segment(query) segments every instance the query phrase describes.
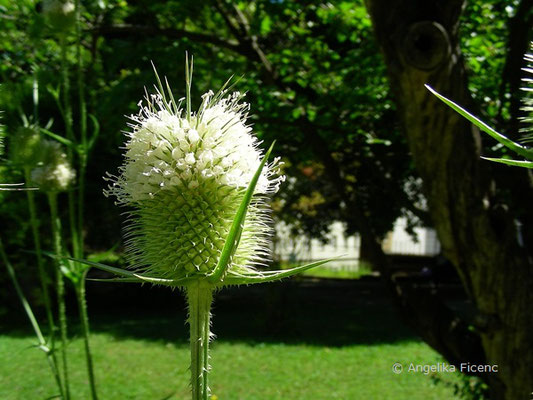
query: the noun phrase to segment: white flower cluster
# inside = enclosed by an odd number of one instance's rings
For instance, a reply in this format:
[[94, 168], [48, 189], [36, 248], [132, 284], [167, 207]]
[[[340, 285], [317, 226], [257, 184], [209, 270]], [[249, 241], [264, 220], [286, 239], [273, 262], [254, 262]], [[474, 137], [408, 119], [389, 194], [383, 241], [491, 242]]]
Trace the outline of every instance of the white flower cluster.
[[61, 35], [66, 33], [71, 30], [76, 20], [76, 8], [75, 3], [71, 0], [43, 0], [42, 7], [43, 13], [49, 26], [53, 29], [53, 33]]
[[75, 5], [72, 1], [68, 0], [45, 0], [43, 3], [43, 12], [46, 14], [58, 14], [67, 15], [73, 13], [75, 10]]
[[[172, 188], [181, 188], [194, 189], [204, 183], [211, 182], [217, 185], [246, 189], [260, 163], [261, 152], [258, 148], [258, 141], [251, 133], [251, 127], [246, 125], [246, 112], [249, 106], [245, 103], [238, 104], [242, 96], [239, 92], [213, 102], [213, 95], [211, 91], [202, 96], [203, 102], [198, 113], [186, 117], [182, 116], [182, 111], [173, 105], [165, 103], [160, 95], [152, 95], [148, 107], [142, 107], [139, 114], [130, 118], [134, 121], [126, 146], [126, 163], [121, 169], [121, 177], [111, 177], [115, 182], [105, 194], [115, 194], [121, 203], [136, 202], [152, 198], [160, 191]], [[279, 159], [275, 159], [272, 163], [265, 167], [256, 188], [256, 193], [268, 193], [275, 192], [285, 177], [278, 176]]]
[[67, 190], [74, 180], [76, 175], [74, 170], [68, 161], [67, 156], [59, 143], [46, 140], [42, 140], [41, 145], [42, 159], [31, 172], [31, 179], [43, 192], [59, 192]]

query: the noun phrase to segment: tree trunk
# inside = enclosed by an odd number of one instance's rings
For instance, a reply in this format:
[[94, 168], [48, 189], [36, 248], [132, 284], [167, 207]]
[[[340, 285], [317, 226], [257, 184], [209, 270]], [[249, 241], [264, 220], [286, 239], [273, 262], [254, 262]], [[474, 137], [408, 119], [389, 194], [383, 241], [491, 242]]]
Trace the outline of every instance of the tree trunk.
[[470, 104], [464, 68], [458, 42], [458, 20], [463, 7], [463, 0], [438, 1], [434, 0], [366, 0], [367, 8], [371, 16], [378, 42], [384, 53], [391, 85], [396, 97], [397, 107], [417, 170], [422, 177], [432, 219], [438, 233], [445, 256], [453, 262], [469, 295], [479, 311], [476, 327], [482, 339], [482, 343], [488, 363], [498, 365], [498, 372], [485, 375], [493, 399], [529, 399], [533, 386], [533, 351], [532, 347], [533, 323], [531, 308], [533, 301], [533, 268], [517, 238], [515, 221], [508, 211], [496, 208], [491, 202], [491, 189], [493, 184], [488, 177], [490, 166], [487, 161], [480, 160], [480, 134], [464, 119], [441, 103], [423, 87], [427, 83], [444, 95], [465, 106]]

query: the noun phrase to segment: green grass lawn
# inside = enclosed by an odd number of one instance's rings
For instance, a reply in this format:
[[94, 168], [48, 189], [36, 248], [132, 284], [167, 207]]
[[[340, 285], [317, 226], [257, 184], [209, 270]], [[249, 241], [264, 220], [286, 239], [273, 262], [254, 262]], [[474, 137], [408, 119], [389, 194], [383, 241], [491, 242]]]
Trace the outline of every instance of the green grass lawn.
[[357, 279], [363, 276], [370, 275], [372, 274], [372, 271], [367, 268], [362, 267], [358, 270], [342, 269], [333, 269], [329, 267], [325, 266], [314, 268], [306, 271], [301, 275], [305, 276], [319, 278], [347, 279]]
[[[441, 361], [437, 353], [415, 337], [399, 322], [392, 309], [375, 295], [376, 290], [361, 289], [356, 293], [351, 288], [329, 290], [308, 288], [289, 287], [280, 300], [292, 304], [287, 313], [275, 318], [281, 321], [277, 333], [267, 333], [272, 324], [268, 322], [266, 303], [269, 288], [247, 292], [244, 297], [220, 296], [215, 306], [214, 331], [219, 337], [213, 344], [211, 386], [214, 400], [315, 399], [372, 400], [377, 399], [454, 399], [453, 389], [442, 384], [434, 384], [430, 376], [419, 373], [393, 374], [391, 368], [395, 362], [429, 364]], [[171, 309], [154, 313], [142, 310], [94, 312], [92, 342], [100, 400], [137, 400], [189, 399], [188, 343], [183, 311]], [[35, 400], [51, 398], [56, 392], [43, 352], [31, 346], [36, 343], [24, 325], [7, 329], [3, 325], [0, 340], [0, 400]], [[73, 400], [90, 399], [81, 340], [75, 337], [68, 346], [72, 384]], [[358, 304], [352, 304], [347, 301], [337, 304], [340, 293]], [[439, 374], [442, 378], [458, 382], [457, 377], [451, 374]]]
[[[277, 343], [230, 343], [220, 339], [213, 344], [211, 386], [213, 394], [219, 399], [444, 399], [453, 398], [453, 393], [446, 386], [433, 384], [428, 375], [409, 373], [396, 375], [391, 372], [392, 363], [399, 362], [429, 363], [438, 361], [437, 355], [421, 342], [406, 342], [368, 346], [355, 345], [338, 348]], [[187, 366], [189, 354], [186, 344], [164, 343], [134, 339], [116, 339], [111, 335], [99, 333], [92, 336], [99, 394], [102, 399], [187, 399], [189, 395]], [[56, 393], [47, 364], [41, 352], [30, 347], [34, 342], [31, 337], [1, 336], [0, 341], [0, 357], [3, 361], [0, 366], [0, 399], [7, 400], [46, 399]], [[68, 346], [71, 359], [72, 393], [74, 399], [90, 399], [84, 366], [81, 340], [75, 340]]]

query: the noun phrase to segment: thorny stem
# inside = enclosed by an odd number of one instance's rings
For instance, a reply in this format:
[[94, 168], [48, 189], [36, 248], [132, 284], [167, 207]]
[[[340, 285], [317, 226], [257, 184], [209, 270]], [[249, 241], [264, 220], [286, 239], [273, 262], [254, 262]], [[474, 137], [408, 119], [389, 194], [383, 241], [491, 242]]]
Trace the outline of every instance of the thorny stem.
[[191, 362], [191, 374], [192, 400], [208, 400], [210, 391], [208, 386], [209, 360], [210, 322], [210, 310], [213, 298], [213, 290], [211, 286], [199, 280], [186, 287], [186, 291], [189, 310], [190, 340]]
[[[27, 191], [28, 206], [30, 215], [30, 221], [36, 255], [38, 269], [46, 312], [49, 329], [49, 333], [51, 340], [51, 345], [53, 350], [53, 339], [55, 335], [55, 326], [52, 312], [52, 308], [48, 288], [48, 277], [44, 268], [44, 264], [42, 255], [40, 238], [39, 233], [39, 225], [36, 210], [34, 193], [31, 191]], [[24, 171], [26, 184], [30, 183], [30, 169], [25, 167]]]
[[[58, 305], [59, 322], [61, 345], [61, 351], [63, 366], [63, 375], [65, 390], [65, 399], [70, 400], [69, 378], [67, 358], [66, 348], [67, 346], [67, 324], [65, 298], [65, 290], [63, 276], [61, 269], [61, 261], [58, 260], [56, 264], [56, 278]], [[52, 237], [53, 237], [54, 250], [57, 255], [62, 255], [61, 224], [58, 214], [57, 207], [57, 193], [49, 193], [48, 197], [51, 214]]]
[[78, 304], [83, 333], [87, 368], [91, 392], [91, 398], [94, 400], [98, 399], [96, 388], [96, 383], [94, 373], [92, 356], [89, 338], [90, 337], [89, 322], [87, 311], [85, 291], [85, 277], [87, 270], [82, 273], [82, 277], [77, 284], [76, 282], [75, 288]]
[[[87, 108], [85, 98], [85, 88], [83, 76], [81, 33], [81, 0], [75, 0], [75, 28], [76, 72], [79, 108], [79, 128], [81, 151], [77, 152], [79, 164], [78, 177], [78, 190], [77, 197], [74, 191], [69, 191], [68, 196], [69, 220], [72, 243], [72, 253], [75, 258], [83, 258], [84, 248], [83, 228], [84, 224], [84, 210], [85, 184], [88, 148], [87, 135]], [[93, 364], [89, 338], [89, 324], [85, 294], [85, 279], [87, 268], [75, 262], [76, 270], [76, 277], [75, 288], [85, 344], [86, 362], [92, 399], [97, 400], [97, 395]], [[67, 43], [63, 37], [61, 42], [62, 54], [62, 78], [64, 109], [64, 115], [67, 138], [74, 143], [74, 136], [72, 110], [69, 99], [69, 83], [67, 55]], [[69, 147], [69, 160], [73, 162], [73, 151]]]
[[57, 385], [60, 392], [61, 398], [65, 398], [60, 375], [57, 366], [57, 361], [54, 353], [54, 349], [48, 346], [33, 312], [30, 305], [25, 297], [16, 277], [15, 272], [8, 259], [1, 238], [0, 240], [0, 255], [7, 269], [18, 296], [29, 319], [39, 343], [39, 348], [45, 352], [49, 365]]
[[80, 137], [82, 150], [79, 155], [79, 181], [77, 227], [78, 230], [77, 235], [78, 243], [77, 247], [78, 253], [74, 252], [75, 258], [82, 258], [84, 246], [83, 241], [83, 235], [82, 231], [84, 223], [84, 215], [85, 177], [86, 171], [88, 150], [87, 135], [87, 108], [85, 98], [85, 88], [83, 76], [82, 50], [81, 39], [81, 25], [80, 21], [81, 15], [80, 0], [76, 0], [75, 3], [76, 16], [75, 20], [76, 34], [76, 52], [77, 74], [78, 97], [80, 116]]
[[[72, 108], [70, 102], [70, 86], [67, 53], [67, 45], [65, 35], [62, 35], [60, 40], [61, 54], [61, 69], [62, 85], [63, 115], [65, 126], [66, 138], [75, 144], [73, 126]], [[75, 257], [80, 257], [79, 248], [79, 227], [77, 226], [76, 205], [76, 199], [75, 192], [71, 190], [68, 194], [69, 222], [71, 235], [72, 239], [73, 253]], [[69, 146], [67, 149], [68, 158], [71, 164], [73, 164], [73, 149]]]
[[[61, 54], [61, 73], [62, 83], [63, 115], [65, 125], [66, 137], [72, 142], [74, 142], [73, 124], [72, 109], [70, 102], [70, 87], [67, 54], [67, 46], [66, 39], [64, 35], [62, 35], [60, 40]], [[72, 161], [72, 148], [69, 147], [68, 150], [69, 161]]]

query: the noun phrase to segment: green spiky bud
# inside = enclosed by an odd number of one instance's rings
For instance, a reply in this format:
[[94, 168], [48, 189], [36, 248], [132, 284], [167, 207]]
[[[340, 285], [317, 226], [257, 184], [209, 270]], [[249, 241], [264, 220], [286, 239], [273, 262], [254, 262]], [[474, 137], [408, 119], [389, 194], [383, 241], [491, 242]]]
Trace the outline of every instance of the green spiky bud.
[[75, 22], [76, 15], [75, 14], [75, 5], [73, 1], [69, 0], [43, 0], [43, 13], [50, 26], [58, 33], [63, 33], [72, 28]]
[[23, 168], [32, 168], [38, 163], [40, 159], [42, 139], [38, 129], [32, 126], [27, 127], [19, 127], [10, 141], [9, 153], [11, 161], [16, 165]]
[[40, 159], [36, 166], [31, 172], [31, 179], [32, 183], [38, 186], [41, 191], [46, 192], [60, 192], [65, 191], [73, 184], [75, 177], [75, 172], [71, 165], [63, 148], [59, 143], [48, 140], [42, 140], [40, 148]]
[[[139, 114], [132, 117], [131, 131], [127, 136], [125, 160], [118, 177], [109, 176], [113, 183], [104, 194], [116, 196], [119, 204], [128, 206], [132, 209], [126, 229], [126, 249], [133, 267], [156, 277], [174, 279], [192, 276], [206, 276], [215, 269], [234, 217], [248, 185], [259, 166], [262, 155], [251, 129], [246, 123], [248, 104], [241, 102], [241, 93], [214, 95], [209, 91], [202, 98], [202, 104], [196, 113], [185, 113], [173, 100], [167, 101], [164, 94], [159, 93], [148, 98], [147, 106], [141, 107]], [[265, 195], [276, 191], [284, 177], [278, 176], [279, 158], [265, 167], [256, 187], [253, 201], [248, 211], [238, 247], [230, 262], [228, 271], [246, 271], [266, 262], [269, 254], [268, 238], [271, 233]]]
[[523, 124], [522, 128], [520, 130], [524, 135], [521, 142], [531, 145], [533, 142], [533, 42], [530, 42], [530, 53], [525, 53], [524, 59], [527, 63], [527, 67], [523, 69], [527, 74], [522, 78], [523, 86], [521, 89], [524, 93], [522, 97], [522, 105], [521, 109], [524, 114], [520, 119]]

